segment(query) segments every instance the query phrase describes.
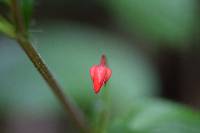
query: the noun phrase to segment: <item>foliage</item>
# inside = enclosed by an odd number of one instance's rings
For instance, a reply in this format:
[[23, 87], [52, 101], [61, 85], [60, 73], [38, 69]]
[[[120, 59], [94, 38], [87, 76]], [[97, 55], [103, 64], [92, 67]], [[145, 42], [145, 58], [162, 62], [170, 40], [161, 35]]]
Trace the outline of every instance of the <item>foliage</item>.
[[[199, 114], [179, 105], [174, 104], [157, 99], [150, 99], [155, 94], [158, 87], [158, 82], [156, 76], [148, 62], [135, 48], [126, 42], [109, 36], [105, 33], [88, 27], [86, 28], [71, 24], [59, 23], [53, 22], [55, 23], [49, 25], [45, 24], [41, 27], [37, 28], [42, 29], [46, 32], [38, 33], [34, 33], [32, 36], [33, 43], [43, 56], [56, 77], [64, 87], [67, 94], [74, 98], [81, 108], [86, 114], [91, 123], [91, 126], [99, 126], [92, 124], [101, 111], [108, 103], [102, 102], [102, 97], [106, 90], [108, 90], [110, 94], [110, 103], [109, 108], [111, 115], [107, 127], [109, 132], [118, 132], [123, 131], [130, 132], [147, 133], [166, 132], [170, 129], [174, 130], [171, 132], [185, 132], [198, 133], [199, 129]], [[1, 88], [1, 102], [5, 101], [1, 105], [9, 104], [8, 107], [15, 108], [12, 110], [22, 110], [34, 112], [38, 115], [45, 115], [47, 110], [49, 114], [57, 112], [60, 107], [58, 107], [53, 95], [49, 92], [46, 85], [19, 48], [15, 47], [12, 41], [5, 40], [9, 45], [5, 45], [1, 52], [2, 62], [4, 57], [8, 58], [1, 65], [3, 71], [1, 73], [5, 76], [0, 79]], [[94, 95], [92, 87], [92, 83], [89, 76], [89, 69], [94, 62], [98, 63], [99, 56], [103, 51], [108, 53], [109, 65], [112, 69], [114, 73], [107, 87], [102, 89], [102, 92], [98, 95]], [[13, 51], [12, 53], [17, 57], [13, 61], [13, 57], [8, 54], [8, 51]], [[135, 49], [134, 53], [129, 49]], [[15, 100], [14, 105], [11, 101]]]
[[26, 28], [27, 28], [27, 30], [30, 25], [31, 17], [33, 12], [34, 0], [21, 0], [21, 9], [23, 16]]
[[[200, 113], [178, 104], [156, 98], [154, 98], [159, 91], [159, 80], [156, 73], [148, 59], [131, 44], [121, 39], [112, 36], [108, 33], [88, 26], [84, 26], [56, 21], [50, 21], [53, 23], [45, 22], [39, 27], [34, 27], [44, 31], [40, 33], [32, 33], [31, 38], [34, 45], [41, 54], [60, 83], [65, 88], [64, 92], [73, 99], [79, 105], [86, 115], [92, 128], [98, 128], [98, 122], [103, 111], [107, 110], [108, 121], [104, 124], [105, 131], [113, 133], [123, 132], [128, 133], [166, 133], [170, 131], [172, 133], [198, 133], [200, 130]], [[31, 115], [39, 115], [56, 114], [60, 110], [53, 96], [46, 87], [48, 87], [33, 67], [31, 63], [24, 54], [21, 49], [16, 46], [14, 41], [9, 39], [1, 38], [2, 43], [0, 51], [0, 58], [1, 62], [0, 69], [1, 74], [0, 81], [0, 106], [13, 111], [19, 111], [36, 112]], [[163, 1], [138, 1], [123, 0], [116, 1], [110, 0], [109, 2], [119, 18], [121, 24], [134, 29], [142, 34], [147, 34], [150, 39], [180, 42], [184, 37], [186, 41], [193, 32], [193, 25], [195, 17], [195, 0], [185, 0]], [[93, 94], [92, 83], [89, 76], [89, 69], [94, 63], [98, 63], [101, 53], [106, 53], [108, 59], [109, 65], [113, 72], [112, 78], [104, 89], [97, 95]], [[23, 15], [23, 19], [27, 29], [29, 28], [33, 9], [33, 0], [22, 0], [20, 7]], [[15, 38], [15, 25], [10, 21], [0, 16], [0, 31], [11, 37]], [[105, 100], [105, 94], [107, 90], [109, 99]]]
[[115, 15], [116, 19], [119, 23], [123, 27], [127, 30], [143, 38], [160, 42], [166, 42], [176, 44], [185, 44], [183, 45], [179, 45], [183, 47], [188, 40], [194, 35], [198, 21], [197, 6], [198, 5], [196, 0], [175, 0], [171, 1], [163, 0], [121, 0], [115, 1], [117, 0], [110, 0], [105, 2], [106, 4], [108, 3], [108, 7], [112, 9], [114, 15]]
[[0, 32], [1, 32], [11, 37], [15, 37], [15, 30], [13, 25], [9, 23], [6, 19], [1, 16], [0, 17]]

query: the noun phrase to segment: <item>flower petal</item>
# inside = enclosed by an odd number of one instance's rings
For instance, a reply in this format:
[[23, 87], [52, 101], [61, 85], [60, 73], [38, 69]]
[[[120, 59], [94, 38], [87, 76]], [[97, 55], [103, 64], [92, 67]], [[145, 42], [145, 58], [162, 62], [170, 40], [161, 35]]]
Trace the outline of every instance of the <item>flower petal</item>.
[[112, 70], [106, 67], [106, 72], [105, 79], [105, 83], [108, 81], [112, 74]]
[[96, 67], [97, 67], [97, 65], [93, 65], [90, 69], [90, 74], [92, 81], [94, 76], [94, 75]]
[[106, 70], [105, 66], [104, 66], [98, 65], [100, 66], [97, 66], [94, 72], [93, 82], [93, 86], [96, 94], [97, 93], [98, 93], [101, 88], [104, 84], [106, 75]]

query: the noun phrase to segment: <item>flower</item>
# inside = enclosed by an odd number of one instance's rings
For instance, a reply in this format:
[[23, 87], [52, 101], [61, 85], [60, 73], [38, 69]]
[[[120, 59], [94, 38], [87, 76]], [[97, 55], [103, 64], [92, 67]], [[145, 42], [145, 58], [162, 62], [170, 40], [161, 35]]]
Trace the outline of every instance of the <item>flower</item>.
[[103, 86], [105, 85], [111, 76], [112, 72], [112, 70], [106, 66], [106, 59], [105, 55], [102, 55], [101, 59], [100, 64], [96, 65], [93, 65], [90, 69], [90, 75], [93, 82], [94, 93], [95, 91], [96, 95], [100, 90], [102, 87]]

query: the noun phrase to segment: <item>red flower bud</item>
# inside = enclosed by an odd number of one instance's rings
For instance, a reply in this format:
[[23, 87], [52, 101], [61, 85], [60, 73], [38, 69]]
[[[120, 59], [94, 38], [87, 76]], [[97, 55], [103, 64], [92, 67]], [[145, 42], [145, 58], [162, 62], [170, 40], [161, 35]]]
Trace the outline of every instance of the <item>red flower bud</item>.
[[101, 59], [100, 64], [96, 65], [94, 65], [90, 68], [90, 72], [91, 78], [93, 82], [93, 87], [96, 94], [100, 91], [101, 87], [106, 84], [106, 83], [109, 79], [110, 78], [112, 73], [111, 69], [106, 66], [106, 59], [105, 55], [102, 55]]

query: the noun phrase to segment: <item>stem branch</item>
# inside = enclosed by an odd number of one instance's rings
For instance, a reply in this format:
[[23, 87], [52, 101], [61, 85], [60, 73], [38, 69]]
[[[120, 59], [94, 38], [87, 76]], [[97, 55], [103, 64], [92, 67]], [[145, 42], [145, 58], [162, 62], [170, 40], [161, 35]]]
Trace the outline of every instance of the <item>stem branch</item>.
[[84, 117], [82, 112], [73, 104], [72, 103], [68, 97], [66, 97], [62, 91], [63, 90], [58, 83], [49, 70], [47, 66], [39, 54], [32, 45], [30, 41], [28, 39], [25, 28], [22, 15], [21, 15], [19, 7], [19, 4], [17, 0], [11, 0], [11, 8], [14, 22], [16, 26], [16, 30], [17, 34], [16, 39], [19, 44], [24, 51], [27, 55], [33, 64], [42, 76], [49, 86], [53, 92], [54, 94], [62, 104], [63, 105], [66, 112], [69, 113], [69, 114], [79, 128], [83, 131], [88, 133], [88, 129], [86, 125]]

